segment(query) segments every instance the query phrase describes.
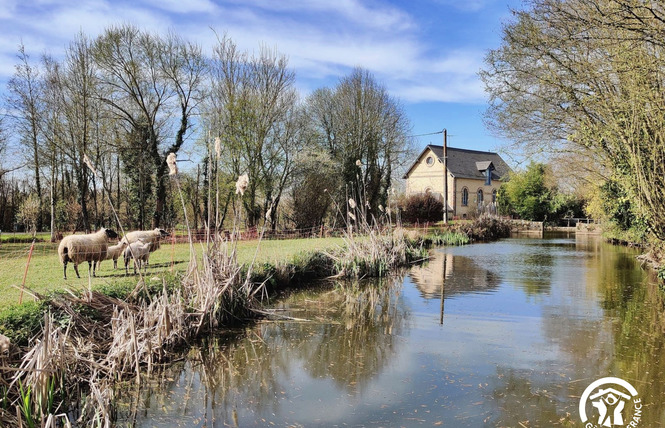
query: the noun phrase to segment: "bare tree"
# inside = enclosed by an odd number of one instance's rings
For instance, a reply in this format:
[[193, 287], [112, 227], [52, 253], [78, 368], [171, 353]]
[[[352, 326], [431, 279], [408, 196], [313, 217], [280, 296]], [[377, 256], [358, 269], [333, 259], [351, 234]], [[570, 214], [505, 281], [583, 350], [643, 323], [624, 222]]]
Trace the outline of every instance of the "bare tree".
[[[186, 42], [173, 34], [165, 38], [145, 32], [132, 25], [108, 28], [94, 43], [94, 54], [102, 87], [100, 98], [108, 105], [118, 121], [123, 124], [127, 144], [120, 148], [126, 168], [126, 173], [135, 175], [136, 190], [139, 194], [138, 206], [143, 207], [149, 200], [155, 200], [151, 224], [156, 227], [163, 221], [166, 193], [166, 183], [164, 179], [166, 168], [166, 157], [169, 152], [177, 153], [184, 142], [198, 99], [199, 84], [205, 70], [205, 62], [198, 46]], [[137, 168], [137, 165], [144, 165], [147, 160], [152, 164], [153, 169]], [[146, 219], [141, 211], [140, 224]], [[176, 137], [169, 143], [171, 133]]]
[[[48, 131], [49, 146], [58, 149], [65, 156], [75, 177], [78, 202], [81, 208], [81, 219], [83, 223], [83, 229], [89, 232], [92, 228], [92, 217], [89, 206], [90, 188], [93, 177], [84, 162], [85, 155], [97, 162], [99, 138], [95, 138], [96, 130], [100, 126], [98, 111], [100, 107], [96, 96], [98, 82], [91, 52], [91, 42], [82, 32], [66, 49], [65, 58], [61, 64], [45, 58], [48, 76], [50, 124], [44, 127]], [[55, 151], [51, 150], [52, 175], [55, 182], [55, 170], [58, 166]]]
[[[224, 161], [222, 166], [227, 174], [236, 177], [245, 172], [251, 179], [243, 201], [249, 226], [256, 225], [267, 210], [272, 206], [270, 222], [275, 226], [277, 209], [283, 192], [291, 174], [293, 157], [298, 139], [298, 128], [295, 124], [300, 117], [296, 108], [297, 96], [294, 86], [295, 74], [287, 67], [287, 58], [263, 47], [255, 57], [239, 51], [236, 45], [225, 35], [215, 47], [211, 67], [211, 86], [210, 101], [206, 107], [206, 120], [214, 136], [218, 136], [224, 148]], [[262, 208], [258, 202], [262, 195], [264, 201]]]
[[338, 166], [341, 187], [337, 197], [341, 203], [347, 190], [356, 199], [362, 199], [369, 205], [371, 213], [376, 214], [379, 205], [386, 205], [388, 190], [392, 186], [393, 170], [400, 161], [409, 143], [407, 136], [410, 128], [409, 122], [398, 101], [390, 96], [385, 88], [366, 70], [358, 68], [341, 80], [334, 89], [321, 89], [314, 92], [308, 100], [308, 111], [317, 136], [319, 146], [325, 148]]
[[36, 66], [32, 64], [23, 44], [20, 44], [18, 56], [19, 62], [15, 67], [15, 72], [8, 84], [9, 95], [7, 99], [8, 106], [15, 118], [16, 128], [21, 144], [26, 147], [25, 153], [27, 161], [30, 165], [34, 174], [36, 195], [39, 201], [39, 214], [36, 225], [38, 231], [42, 228], [41, 214], [43, 210], [40, 162], [40, 130], [39, 123], [43, 114], [42, 95], [43, 88], [39, 70]]
[[502, 46], [490, 52], [486, 59], [487, 67], [481, 74], [491, 98], [492, 105], [488, 113], [489, 123], [502, 134], [516, 140], [517, 147], [528, 153], [561, 151], [591, 153], [629, 193], [637, 203], [637, 215], [642, 217], [655, 237], [665, 240], [665, 220], [662, 216], [665, 206], [665, 106], [662, 71], [665, 67], [665, 8], [661, 3], [625, 0], [534, 0], [528, 10], [516, 13], [514, 21], [505, 26]]

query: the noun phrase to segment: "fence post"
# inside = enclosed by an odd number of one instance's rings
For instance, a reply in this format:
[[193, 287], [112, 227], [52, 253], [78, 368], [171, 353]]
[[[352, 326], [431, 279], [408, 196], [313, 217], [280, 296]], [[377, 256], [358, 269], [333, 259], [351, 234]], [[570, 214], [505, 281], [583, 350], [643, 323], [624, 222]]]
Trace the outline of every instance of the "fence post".
[[25, 286], [26, 279], [27, 277], [27, 273], [30, 263], [32, 254], [34, 249], [35, 239], [33, 239], [29, 252], [27, 261], [24, 273], [19, 300], [19, 304], [22, 304], [22, 299]]

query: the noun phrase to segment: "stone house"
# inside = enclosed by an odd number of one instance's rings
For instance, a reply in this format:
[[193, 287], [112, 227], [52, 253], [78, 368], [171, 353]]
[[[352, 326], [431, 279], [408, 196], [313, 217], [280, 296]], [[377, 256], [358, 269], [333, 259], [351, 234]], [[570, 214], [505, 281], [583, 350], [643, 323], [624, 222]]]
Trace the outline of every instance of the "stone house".
[[[492, 211], [496, 209], [496, 195], [502, 181], [511, 170], [498, 153], [448, 147], [447, 151], [448, 155], [447, 167], [448, 171], [448, 210], [453, 217], [466, 218], [480, 211]], [[403, 177], [406, 181], [406, 194], [431, 193], [441, 200], [443, 192], [443, 146], [428, 145]]]

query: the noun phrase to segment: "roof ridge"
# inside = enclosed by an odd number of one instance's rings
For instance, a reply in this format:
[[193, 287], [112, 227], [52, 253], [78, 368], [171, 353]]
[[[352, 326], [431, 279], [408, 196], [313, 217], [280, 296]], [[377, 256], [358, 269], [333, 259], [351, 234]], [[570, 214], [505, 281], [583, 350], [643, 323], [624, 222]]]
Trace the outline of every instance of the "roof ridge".
[[[470, 152], [483, 153], [497, 154], [498, 156], [498, 152], [487, 151], [468, 149], [464, 148], [460, 148], [448, 146], [446, 150], [453, 150]], [[428, 144], [429, 147], [441, 148], [442, 150], [443, 146], [442, 145]]]

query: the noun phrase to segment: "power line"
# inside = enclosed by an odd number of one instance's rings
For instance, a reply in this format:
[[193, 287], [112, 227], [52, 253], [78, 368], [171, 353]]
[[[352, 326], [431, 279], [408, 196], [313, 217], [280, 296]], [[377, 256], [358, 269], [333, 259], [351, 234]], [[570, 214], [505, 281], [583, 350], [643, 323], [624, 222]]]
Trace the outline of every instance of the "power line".
[[443, 130], [441, 130], [441, 131], [429, 133], [414, 135], [407, 136], [407, 138], [417, 137], [426, 136], [441, 134], [445, 131]]

